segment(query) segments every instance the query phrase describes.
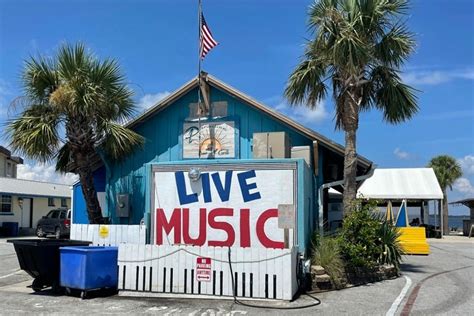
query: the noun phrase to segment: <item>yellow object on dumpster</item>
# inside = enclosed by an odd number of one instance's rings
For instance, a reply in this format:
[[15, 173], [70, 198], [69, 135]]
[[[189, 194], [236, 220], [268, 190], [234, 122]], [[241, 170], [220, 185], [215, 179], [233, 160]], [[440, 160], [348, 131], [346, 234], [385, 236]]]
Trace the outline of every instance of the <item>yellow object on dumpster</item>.
[[424, 227], [399, 227], [400, 234], [399, 241], [403, 249], [406, 254], [427, 255], [430, 253], [429, 244], [427, 243], [425, 229]]

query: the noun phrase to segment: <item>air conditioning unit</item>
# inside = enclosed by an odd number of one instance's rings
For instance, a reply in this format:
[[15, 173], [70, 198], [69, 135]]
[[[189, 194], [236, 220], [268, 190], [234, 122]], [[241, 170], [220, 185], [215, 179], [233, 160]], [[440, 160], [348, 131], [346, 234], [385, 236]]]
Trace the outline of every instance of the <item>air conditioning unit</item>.
[[253, 133], [253, 158], [258, 159], [288, 158], [290, 158], [290, 141], [287, 133], [283, 132], [265, 132], [261, 133]]
[[310, 146], [295, 146], [291, 147], [291, 158], [303, 158], [307, 164], [309, 166], [310, 166], [311, 160], [311, 153]]

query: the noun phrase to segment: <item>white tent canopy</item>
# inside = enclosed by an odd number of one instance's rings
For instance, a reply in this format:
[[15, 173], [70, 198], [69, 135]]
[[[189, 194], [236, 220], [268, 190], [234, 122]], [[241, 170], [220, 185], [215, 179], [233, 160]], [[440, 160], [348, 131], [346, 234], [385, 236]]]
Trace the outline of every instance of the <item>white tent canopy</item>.
[[434, 172], [432, 168], [395, 168], [391, 169], [375, 169], [373, 176], [366, 180], [361, 186], [358, 191], [358, 197], [362, 198], [379, 199], [401, 199], [424, 200], [439, 200], [443, 199], [443, 194]]

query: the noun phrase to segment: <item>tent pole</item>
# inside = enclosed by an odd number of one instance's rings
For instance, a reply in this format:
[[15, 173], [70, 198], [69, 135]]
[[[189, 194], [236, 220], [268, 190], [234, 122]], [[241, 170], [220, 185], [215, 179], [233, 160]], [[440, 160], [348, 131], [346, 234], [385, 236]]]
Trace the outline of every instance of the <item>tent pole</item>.
[[441, 238], [443, 238], [445, 232], [444, 231], [444, 223], [443, 214], [444, 216], [443, 203], [444, 202], [441, 198], [440, 203], [441, 203], [440, 212], [440, 221], [441, 225], [440, 223], [441, 233]]

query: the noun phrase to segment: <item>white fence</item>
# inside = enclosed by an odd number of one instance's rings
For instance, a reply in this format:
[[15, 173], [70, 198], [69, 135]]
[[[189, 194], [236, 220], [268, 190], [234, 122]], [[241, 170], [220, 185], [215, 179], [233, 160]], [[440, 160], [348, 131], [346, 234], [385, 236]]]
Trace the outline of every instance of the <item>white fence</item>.
[[85, 224], [71, 224], [70, 238], [74, 240], [78, 240], [91, 241], [95, 245], [117, 246], [124, 243], [142, 244], [146, 244], [146, 226], [142, 225], [107, 225]]
[[[229, 249], [221, 247], [167, 246], [128, 244], [120, 244], [118, 257], [119, 271], [119, 290], [181, 294], [194, 294], [224, 296], [233, 296], [232, 283], [228, 254]], [[231, 261], [234, 278], [234, 286], [238, 297], [279, 299], [288, 300], [292, 299], [297, 289], [297, 279], [296, 272], [297, 252], [296, 248], [286, 249], [231, 248]], [[211, 258], [210, 281], [197, 281], [196, 261], [198, 257]]]

